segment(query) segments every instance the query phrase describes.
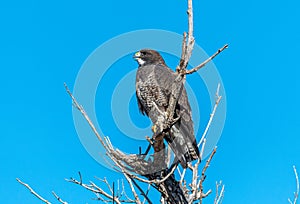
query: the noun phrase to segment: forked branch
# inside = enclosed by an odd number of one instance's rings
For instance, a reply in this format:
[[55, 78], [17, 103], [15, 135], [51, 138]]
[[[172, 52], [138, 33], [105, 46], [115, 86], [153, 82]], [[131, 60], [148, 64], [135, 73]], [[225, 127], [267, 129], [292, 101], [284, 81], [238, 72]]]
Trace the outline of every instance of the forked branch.
[[[92, 192], [96, 195], [98, 200], [110, 202], [114, 201], [114, 202], [118, 204], [125, 203], [139, 203], [137, 200], [129, 198], [128, 196], [124, 193], [123, 193], [119, 196], [115, 196], [111, 186], [104, 180], [102, 181], [108, 186], [109, 192], [110, 193], [107, 192], [102, 188], [97, 185], [93, 182], [91, 181], [87, 184], [82, 182], [81, 174], [80, 177], [79, 181], [73, 178], [67, 179], [65, 180], [67, 181], [78, 185], [81, 186], [87, 190]], [[122, 192], [125, 192], [125, 188], [123, 184], [122, 189], [123, 187]], [[125, 197], [124, 197], [125, 195], [127, 196]]]
[[[225, 185], [222, 184], [222, 181], [218, 182], [216, 182], [216, 194], [214, 202], [214, 204], [221, 204], [224, 196], [225, 189]], [[219, 194], [219, 189], [221, 185], [221, 190]]]

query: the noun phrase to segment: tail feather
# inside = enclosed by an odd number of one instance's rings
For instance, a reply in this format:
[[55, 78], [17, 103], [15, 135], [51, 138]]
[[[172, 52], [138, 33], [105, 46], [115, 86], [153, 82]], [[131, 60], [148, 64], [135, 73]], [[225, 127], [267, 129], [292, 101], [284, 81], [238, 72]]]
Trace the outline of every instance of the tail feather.
[[181, 95], [176, 106], [175, 117], [180, 117], [180, 119], [171, 127], [170, 132], [170, 136], [171, 140], [169, 143], [176, 156], [183, 167], [186, 168], [188, 162], [195, 160], [199, 158], [199, 151], [194, 133], [192, 116], [191, 109], [185, 88], [183, 87]]
[[183, 168], [187, 168], [187, 163], [197, 159], [199, 158], [199, 151], [194, 135], [189, 135], [188, 132], [189, 132], [186, 126], [185, 127], [182, 123], [178, 123], [171, 127], [170, 134], [166, 139], [180, 163]]

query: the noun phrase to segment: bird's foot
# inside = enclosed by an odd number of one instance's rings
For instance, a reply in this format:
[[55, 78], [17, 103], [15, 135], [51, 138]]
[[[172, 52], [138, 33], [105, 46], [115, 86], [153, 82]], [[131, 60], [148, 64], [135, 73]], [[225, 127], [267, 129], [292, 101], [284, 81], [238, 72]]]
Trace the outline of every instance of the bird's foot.
[[159, 135], [160, 134], [165, 130], [171, 128], [180, 118], [180, 116], [175, 118], [169, 118], [165, 116], [159, 116], [157, 121], [156, 122], [152, 127], [152, 131], [155, 135]]
[[166, 122], [167, 122], [167, 125], [169, 128], [177, 122], [180, 118], [180, 116], [179, 116], [175, 118], [168, 118]]
[[153, 134], [154, 132], [157, 135], [163, 132], [167, 127], [166, 123], [166, 119], [165, 116], [158, 116], [158, 118], [156, 122], [152, 127]]

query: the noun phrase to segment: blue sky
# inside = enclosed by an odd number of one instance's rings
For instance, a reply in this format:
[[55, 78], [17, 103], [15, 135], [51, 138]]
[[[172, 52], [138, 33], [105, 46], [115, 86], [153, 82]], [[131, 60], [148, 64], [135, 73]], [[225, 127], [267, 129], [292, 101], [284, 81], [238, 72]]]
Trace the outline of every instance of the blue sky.
[[[63, 87], [64, 81], [73, 89], [76, 77], [83, 63], [92, 52], [103, 43], [120, 34], [142, 29], [160, 29], [182, 34], [186, 29], [186, 1], [180, 1], [90, 1], [80, 2], [55, 0], [50, 2], [24, 1], [0, 2], [1, 36], [0, 40], [1, 66], [0, 84], [1, 96], [1, 109], [0, 197], [4, 203], [41, 203], [22, 186], [15, 181], [16, 176], [30, 184], [35, 190], [48, 199], [54, 201], [51, 192], [53, 190], [70, 203], [96, 203], [90, 200], [94, 195], [79, 187], [65, 182], [63, 178], [76, 177], [80, 170], [85, 181], [92, 180], [93, 176], [108, 177], [112, 183], [121, 176], [101, 166], [86, 152], [79, 139], [73, 123], [71, 102]], [[255, 0], [246, 3], [242, 1], [194, 1], [195, 36], [197, 43], [210, 55], [224, 44], [229, 42], [230, 48], [216, 58], [214, 62], [221, 76], [226, 91], [227, 105], [227, 116], [224, 130], [218, 144], [218, 151], [209, 169], [205, 187], [214, 189], [214, 182], [221, 179], [226, 186], [224, 203], [287, 203], [287, 198], [292, 197], [295, 189], [295, 182], [292, 165], [296, 165], [300, 172], [300, 159], [299, 154], [300, 138], [299, 80], [300, 72], [298, 52], [300, 48], [299, 11], [300, 4], [297, 0], [277, 1], [261, 1]], [[113, 124], [113, 120], [99, 116], [97, 121], [112, 128], [105, 131], [117, 141], [121, 148], [132, 144], [133, 140], [123, 138]], [[122, 69], [118, 74], [125, 74], [136, 67], [129, 54], [113, 65]], [[101, 107], [111, 103], [110, 99], [102, 96], [109, 93], [110, 88], [102, 93], [97, 91], [96, 104], [97, 113], [101, 113]], [[205, 111], [209, 103], [204, 101], [201, 105], [203, 118], [199, 128], [204, 127], [210, 111]], [[139, 125], [145, 127], [149, 124], [145, 118], [139, 116]], [[115, 78], [104, 78], [106, 85], [110, 80], [115, 84]], [[171, 57], [167, 63], [171, 65], [176, 64]], [[106, 77], [115, 76], [108, 72]], [[109, 115], [109, 109], [102, 114]], [[210, 203], [212, 196], [204, 203]], [[133, 109], [132, 115], [139, 114]], [[134, 100], [130, 104], [134, 108]]]

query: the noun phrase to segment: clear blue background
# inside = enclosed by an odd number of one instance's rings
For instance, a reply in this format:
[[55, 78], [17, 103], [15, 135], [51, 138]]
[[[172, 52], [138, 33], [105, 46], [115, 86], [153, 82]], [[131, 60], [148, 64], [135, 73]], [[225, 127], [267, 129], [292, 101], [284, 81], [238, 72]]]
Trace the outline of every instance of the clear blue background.
[[[20, 178], [49, 200], [54, 201], [50, 191], [53, 190], [70, 203], [95, 203], [91, 199], [94, 195], [77, 186], [65, 182], [64, 178], [77, 175], [77, 171], [81, 171], [85, 181], [92, 180], [93, 176], [108, 177], [111, 182], [117, 180], [120, 176], [102, 167], [91, 158], [80, 143], [73, 125], [70, 100], [63, 87], [63, 82], [67, 82], [72, 89], [78, 71], [89, 54], [102, 43], [119, 34], [138, 29], [158, 28], [181, 33], [186, 30], [186, 1], [135, 1], [91, 1], [80, 2], [54, 0], [45, 2], [31, 1], [13, 1], [0, 3], [0, 23], [1, 29], [0, 48], [1, 70], [0, 78], [1, 108], [0, 198], [2, 203], [40, 203], [29, 191], [15, 181], [15, 177]], [[300, 144], [299, 93], [299, 53], [300, 47], [299, 10], [300, 2], [295, 0], [277, 1], [257, 1], [245, 2], [236, 0], [226, 1], [206, 1], [194, 0], [195, 21], [195, 36], [198, 44], [202, 46], [209, 55], [225, 43], [230, 43], [230, 48], [214, 60], [222, 77], [226, 89], [228, 106], [227, 118], [223, 134], [218, 144], [218, 151], [209, 169], [205, 189], [214, 188], [214, 182], [221, 179], [226, 186], [224, 203], [287, 203], [287, 198], [292, 197], [295, 190], [295, 181], [292, 165], [300, 166], [299, 148]], [[209, 203], [213, 198], [212, 194], [204, 203]], [[133, 61], [129, 66], [135, 65]]]

